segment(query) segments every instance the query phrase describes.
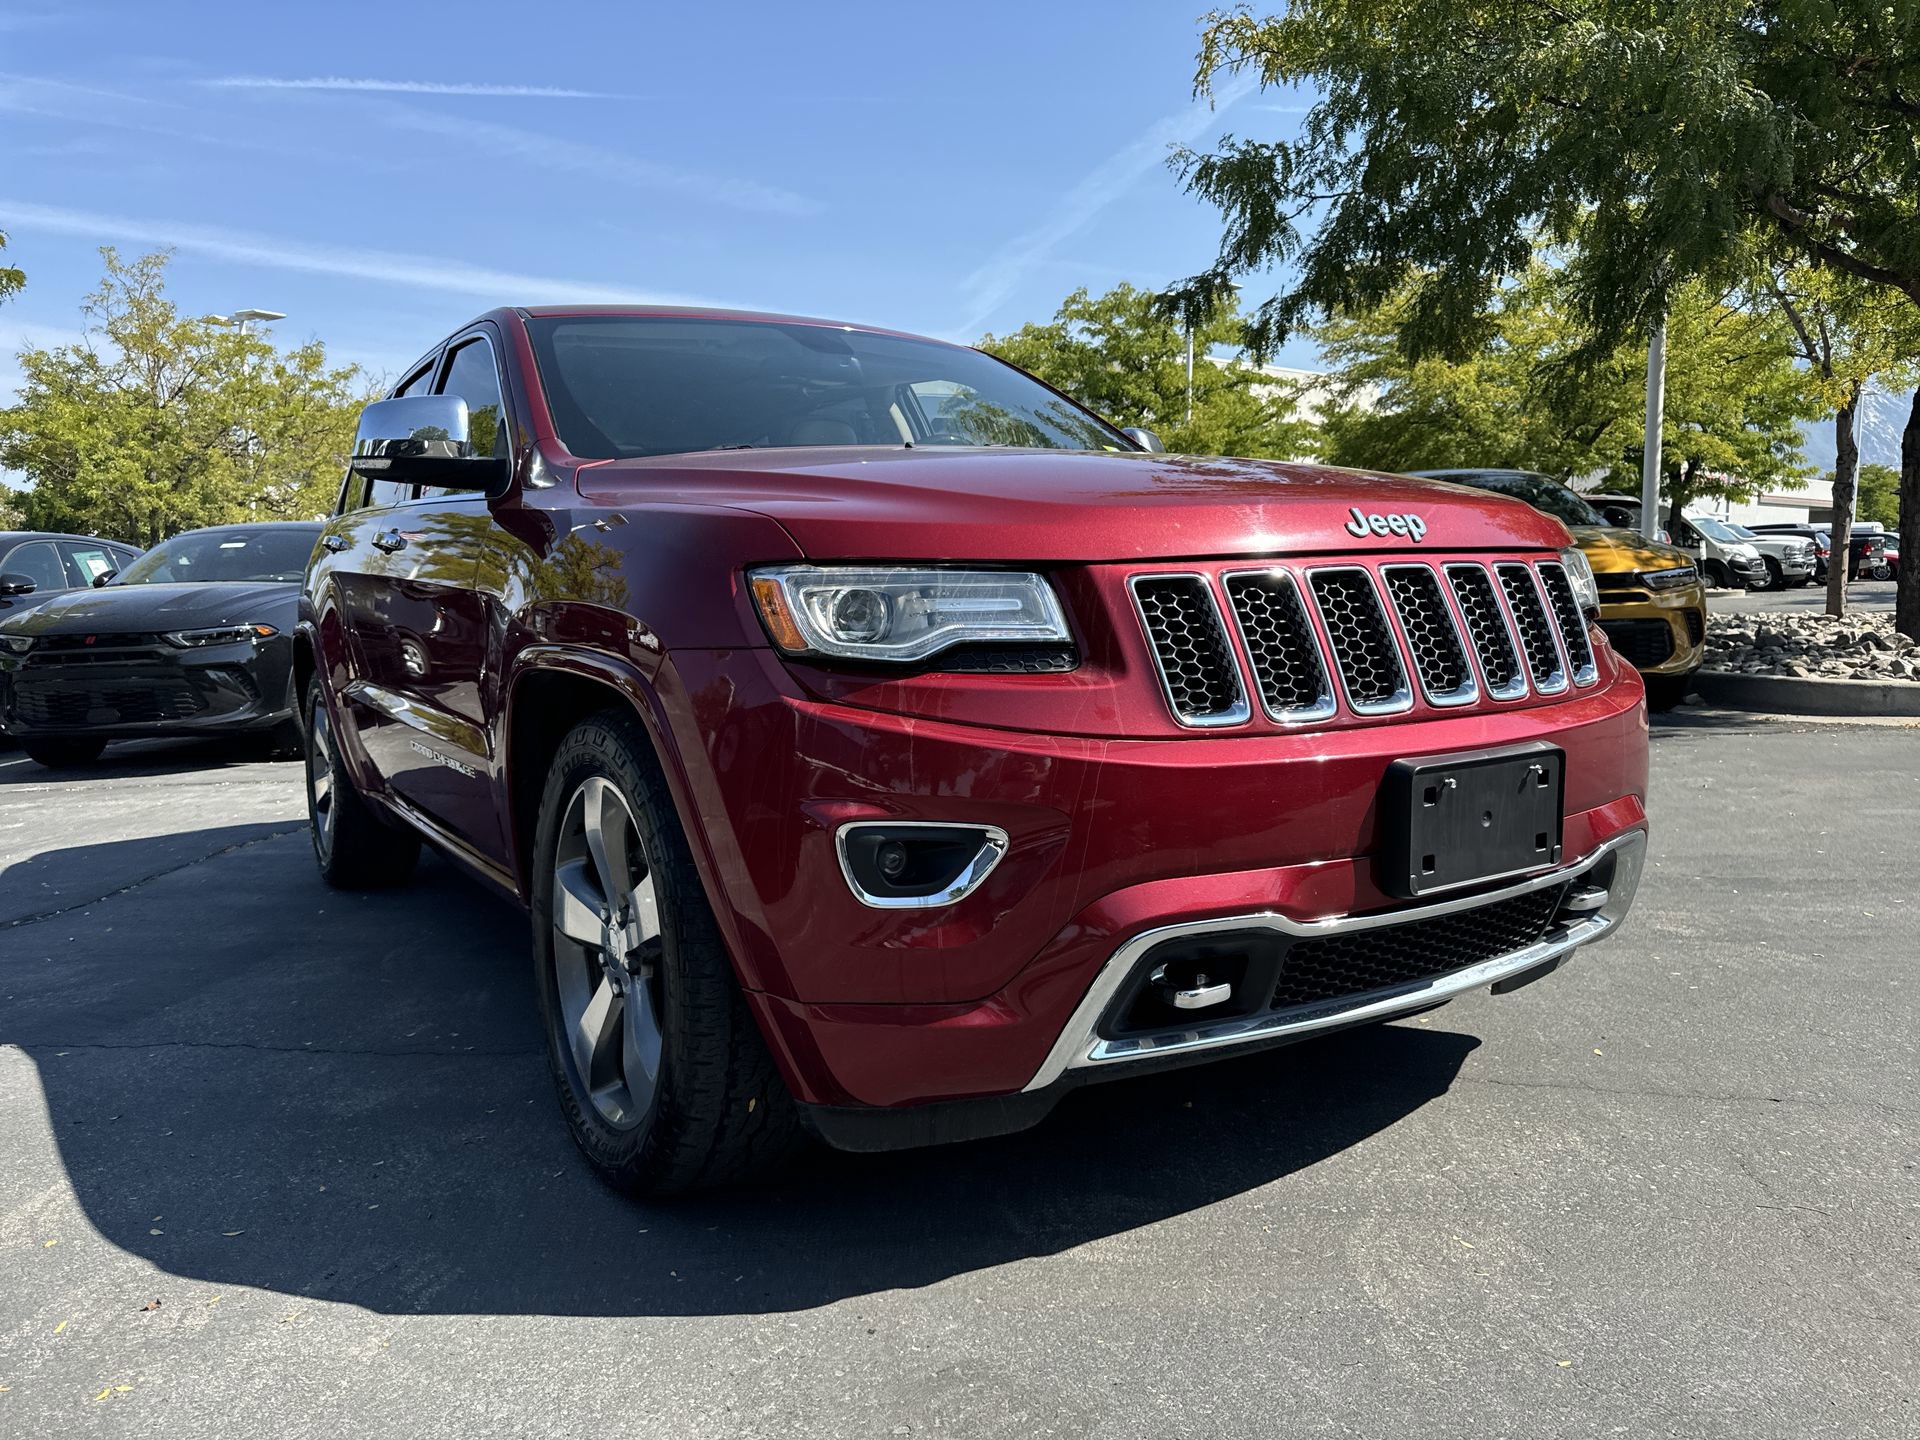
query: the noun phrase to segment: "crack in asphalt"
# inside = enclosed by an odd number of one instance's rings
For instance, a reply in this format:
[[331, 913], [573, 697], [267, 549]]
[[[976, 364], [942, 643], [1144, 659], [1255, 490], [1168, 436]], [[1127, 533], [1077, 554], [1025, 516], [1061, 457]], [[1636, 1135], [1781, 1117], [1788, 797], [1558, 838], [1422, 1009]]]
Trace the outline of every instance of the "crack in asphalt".
[[28, 1039], [0, 1041], [0, 1051], [15, 1049], [27, 1054], [35, 1050], [86, 1051], [149, 1051], [167, 1049], [241, 1050], [270, 1054], [326, 1055], [348, 1057], [427, 1058], [482, 1058], [529, 1057], [544, 1054], [543, 1047], [488, 1048], [470, 1047], [459, 1049], [324, 1046], [311, 1044], [278, 1045], [255, 1042], [196, 1040], [159, 1040], [143, 1042], [72, 1042]]
[[107, 892], [79, 902], [9, 920], [0, 925], [0, 929], [11, 929], [45, 921], [88, 908], [125, 894], [158, 880], [212, 860], [273, 840], [307, 830], [306, 822], [302, 821], [299, 825], [277, 830], [223, 847], [214, 851], [142, 876]]

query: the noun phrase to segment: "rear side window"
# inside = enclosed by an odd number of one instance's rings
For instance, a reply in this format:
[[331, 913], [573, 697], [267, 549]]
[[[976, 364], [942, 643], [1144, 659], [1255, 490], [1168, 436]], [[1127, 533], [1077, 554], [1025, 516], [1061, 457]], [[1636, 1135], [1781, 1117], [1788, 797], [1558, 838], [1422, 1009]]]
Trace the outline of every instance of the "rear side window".
[[91, 586], [101, 575], [116, 572], [124, 567], [127, 562], [114, 549], [102, 544], [89, 544], [82, 542], [62, 542], [61, 546], [69, 574], [69, 583], [77, 587]]
[[33, 581], [37, 591], [55, 591], [71, 588], [60, 555], [51, 541], [36, 541], [16, 546], [0, 564], [0, 571], [21, 575]]

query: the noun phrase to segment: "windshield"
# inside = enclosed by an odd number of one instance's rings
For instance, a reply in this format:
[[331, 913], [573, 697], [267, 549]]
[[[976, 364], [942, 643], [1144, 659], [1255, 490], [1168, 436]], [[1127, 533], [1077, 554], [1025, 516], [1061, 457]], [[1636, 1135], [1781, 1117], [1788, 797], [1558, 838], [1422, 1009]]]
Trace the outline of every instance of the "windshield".
[[1474, 473], [1449, 474], [1439, 477], [1517, 498], [1569, 525], [1586, 526], [1604, 526], [1606, 522], [1588, 503], [1570, 489], [1543, 475], [1517, 472], [1504, 474]]
[[1009, 365], [967, 348], [823, 325], [629, 316], [534, 317], [529, 323], [544, 389], [561, 439], [575, 455], [590, 458], [629, 458], [721, 449], [808, 446], [1009, 446], [1080, 450], [1136, 449], [1119, 431]]
[[321, 529], [316, 525], [187, 532], [159, 545], [135, 560], [110, 583], [115, 586], [149, 583], [242, 582], [300, 581]]
[[1687, 520], [1695, 529], [1708, 538], [1723, 543], [1737, 543], [1743, 538], [1734, 532], [1733, 528], [1711, 517], [1687, 516]]
[[1736, 538], [1745, 541], [1751, 541], [1761, 538], [1753, 531], [1743, 526], [1735, 524], [1731, 524], [1726, 527]]

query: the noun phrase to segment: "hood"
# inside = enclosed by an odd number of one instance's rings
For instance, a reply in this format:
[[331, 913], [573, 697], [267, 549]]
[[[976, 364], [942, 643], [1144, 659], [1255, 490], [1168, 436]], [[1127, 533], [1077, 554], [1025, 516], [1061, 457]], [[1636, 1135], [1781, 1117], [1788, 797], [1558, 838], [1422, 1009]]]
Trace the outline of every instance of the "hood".
[[1671, 545], [1648, 539], [1635, 531], [1621, 528], [1580, 526], [1571, 530], [1576, 542], [1596, 573], [1623, 573], [1664, 569], [1693, 564], [1693, 557], [1687, 552]]
[[[588, 498], [611, 505], [663, 498], [754, 511], [778, 521], [810, 558], [1092, 562], [1387, 550], [1560, 549], [1569, 543], [1561, 523], [1513, 499], [1442, 482], [1278, 462], [1153, 454], [1004, 449], [804, 447], [607, 462], [581, 469], [577, 485]], [[1425, 531], [1422, 541], [1349, 533], [1356, 508], [1365, 516], [1416, 516]]]
[[5, 618], [0, 624], [8, 633], [36, 635], [81, 632], [117, 633], [179, 630], [235, 623], [266, 623], [289, 632], [296, 617], [299, 584], [294, 582], [203, 582], [187, 584], [140, 584], [60, 593], [26, 614]]

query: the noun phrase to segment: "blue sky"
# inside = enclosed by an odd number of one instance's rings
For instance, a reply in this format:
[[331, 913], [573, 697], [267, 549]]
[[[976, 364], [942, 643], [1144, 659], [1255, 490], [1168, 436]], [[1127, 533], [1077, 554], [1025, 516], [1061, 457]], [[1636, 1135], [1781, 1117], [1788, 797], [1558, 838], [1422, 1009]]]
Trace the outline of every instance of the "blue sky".
[[[464, 319], [496, 303], [632, 298], [706, 302], [821, 314], [967, 340], [1047, 315], [1074, 286], [1160, 285], [1204, 266], [1219, 234], [1214, 213], [1183, 194], [1163, 163], [1168, 141], [1290, 133], [1299, 102], [1238, 85], [1209, 110], [1189, 98], [1201, 0], [1184, 3], [767, 4], [336, 5], [0, 3], [0, 223], [29, 287], [0, 311], [0, 401], [11, 391], [19, 344], [70, 339], [102, 245], [177, 251], [170, 289], [185, 310], [278, 309], [282, 342], [319, 336], [339, 357], [390, 373]], [[1298, 346], [1282, 362], [1311, 363]]]

